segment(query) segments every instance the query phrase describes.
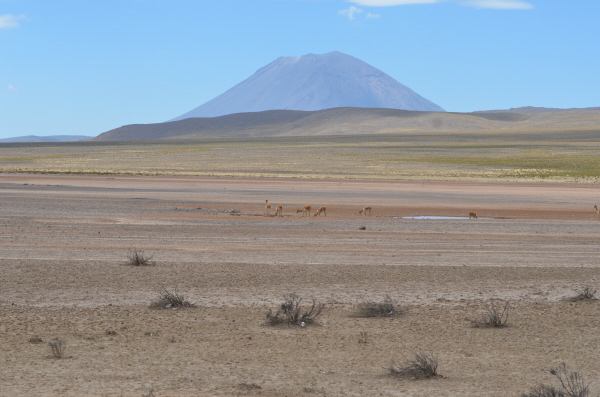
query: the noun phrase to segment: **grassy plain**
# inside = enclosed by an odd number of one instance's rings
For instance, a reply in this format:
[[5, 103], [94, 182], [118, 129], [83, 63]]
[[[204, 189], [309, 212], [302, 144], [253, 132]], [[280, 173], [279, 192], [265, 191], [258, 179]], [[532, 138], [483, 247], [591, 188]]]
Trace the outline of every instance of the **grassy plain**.
[[576, 130], [572, 131], [525, 131], [517, 132], [495, 131], [426, 133], [405, 133], [362, 135], [253, 138], [101, 142], [0, 144], [0, 172], [17, 173], [49, 173], [216, 176], [296, 178], [337, 178], [360, 179], [527, 181], [576, 182], [598, 182], [600, 175], [600, 130]]

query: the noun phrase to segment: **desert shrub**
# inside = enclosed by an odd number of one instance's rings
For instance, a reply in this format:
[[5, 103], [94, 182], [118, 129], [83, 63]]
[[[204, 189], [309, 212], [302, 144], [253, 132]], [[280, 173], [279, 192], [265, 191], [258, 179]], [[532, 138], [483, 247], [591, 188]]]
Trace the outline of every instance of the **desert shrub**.
[[37, 344], [42, 343], [43, 343], [43, 342], [42, 338], [38, 337], [33, 337], [29, 339], [29, 343]]
[[156, 299], [152, 301], [150, 307], [160, 309], [181, 308], [190, 308], [198, 306], [195, 303], [188, 301], [186, 297], [178, 293], [177, 289], [170, 291], [164, 287], [159, 290], [159, 295]]
[[143, 394], [142, 397], [156, 397], [154, 390], [155, 389], [150, 389], [147, 394]]
[[239, 389], [244, 390], [259, 390], [263, 388], [259, 385], [255, 383], [249, 383], [243, 382], [245, 383], [240, 383], [238, 386]]
[[541, 384], [536, 386], [528, 393], [523, 393], [520, 397], [586, 397], [590, 396], [589, 386], [585, 384], [582, 375], [577, 371], [569, 371], [567, 368], [565, 363], [563, 362], [556, 368], [550, 369], [550, 373], [554, 375], [559, 381], [562, 387], [558, 388], [552, 386]]
[[360, 317], [391, 317], [403, 314], [403, 311], [397, 306], [398, 302], [392, 298], [389, 294], [386, 294], [382, 302], [366, 302], [359, 305], [356, 315]]
[[389, 368], [388, 366], [388, 371], [390, 375], [397, 377], [417, 379], [425, 379], [439, 376], [437, 372], [438, 366], [438, 358], [434, 354], [422, 352], [415, 353], [415, 354], [413, 359], [406, 359], [405, 363], [401, 365], [397, 364], [393, 359]]
[[312, 299], [312, 305], [308, 308], [304, 310], [301, 306], [302, 298], [293, 292], [292, 294], [284, 296], [284, 301], [276, 313], [274, 315], [271, 310], [267, 315], [267, 325], [292, 325], [301, 326], [316, 324], [316, 319], [322, 312], [325, 305], [318, 302], [314, 299]]
[[469, 320], [475, 328], [498, 328], [505, 327], [507, 323], [509, 312], [509, 301], [504, 302], [502, 303], [497, 301], [491, 300], [488, 308], [486, 312], [481, 319], [477, 320]]
[[361, 330], [359, 336], [358, 343], [362, 343], [364, 344], [368, 343], [368, 335], [366, 331], [365, 330]]
[[591, 287], [587, 286], [582, 289], [583, 290], [577, 291], [577, 295], [576, 295], [572, 297], [568, 299], [573, 302], [578, 301], [582, 301], [593, 300], [597, 299], [595, 296], [597, 291]]
[[152, 266], [156, 263], [152, 260], [153, 256], [146, 256], [143, 251], [135, 249], [129, 251], [127, 255], [128, 259], [127, 264], [133, 266]]
[[319, 388], [309, 387], [304, 387], [303, 390], [306, 393], [313, 393], [326, 395], [326, 392], [324, 387]]
[[51, 353], [53, 357], [59, 359], [64, 357], [64, 355], [66, 348], [66, 341], [65, 341], [61, 339], [58, 339], [52, 342], [49, 342], [49, 346], [51, 350]]

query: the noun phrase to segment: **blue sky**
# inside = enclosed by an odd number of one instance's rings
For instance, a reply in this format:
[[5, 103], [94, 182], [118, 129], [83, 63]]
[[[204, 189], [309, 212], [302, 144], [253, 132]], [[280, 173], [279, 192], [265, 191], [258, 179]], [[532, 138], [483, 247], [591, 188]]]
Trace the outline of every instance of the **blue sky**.
[[278, 57], [341, 51], [367, 62], [449, 111], [463, 112], [524, 106], [567, 107], [600, 106], [600, 0], [586, 0], [212, 0], [0, 0], [0, 138], [25, 135], [96, 135], [124, 124], [161, 122], [182, 114], [222, 93]]

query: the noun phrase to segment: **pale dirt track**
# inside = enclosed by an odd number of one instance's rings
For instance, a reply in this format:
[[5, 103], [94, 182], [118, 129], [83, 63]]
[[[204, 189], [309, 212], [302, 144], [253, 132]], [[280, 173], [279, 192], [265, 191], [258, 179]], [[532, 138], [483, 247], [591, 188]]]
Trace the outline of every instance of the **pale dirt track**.
[[[0, 363], [0, 396], [142, 396], [154, 387], [156, 396], [260, 395], [265, 396], [517, 396], [539, 382], [554, 383], [546, 370], [562, 360], [580, 370], [599, 387], [600, 304], [566, 302], [562, 299], [585, 285], [599, 287], [600, 222], [592, 207], [600, 202], [600, 188], [587, 185], [552, 185], [240, 179], [26, 175], [0, 175]], [[302, 329], [265, 327], [262, 323], [267, 312], [281, 304], [283, 295], [292, 292], [327, 303], [320, 326]], [[386, 377], [385, 365], [420, 349], [439, 355], [441, 379], [420, 381]], [[508, 329], [473, 329], [465, 319], [479, 316], [490, 298], [510, 299], [512, 306]], [[356, 305], [367, 300], [381, 300], [389, 292], [408, 312], [395, 320], [352, 318]], [[174, 287], [199, 304], [199, 309], [161, 311], [147, 308], [160, 286]], [[141, 268], [124, 265], [131, 247], [153, 255], [157, 266]], [[409, 220], [396, 217], [424, 215], [464, 216], [476, 210], [479, 220]], [[327, 217], [303, 219], [294, 210], [304, 205], [327, 206]], [[54, 338], [66, 339], [68, 359], [54, 360], [46, 343]], [[264, 199], [284, 206], [284, 218], [263, 217]], [[373, 217], [359, 217], [356, 212], [365, 205], [373, 206]], [[363, 329], [369, 336], [367, 344], [357, 343]], [[261, 389], [241, 389], [243, 383], [260, 385]], [[44, 344], [28, 343], [30, 337], [42, 337]]]

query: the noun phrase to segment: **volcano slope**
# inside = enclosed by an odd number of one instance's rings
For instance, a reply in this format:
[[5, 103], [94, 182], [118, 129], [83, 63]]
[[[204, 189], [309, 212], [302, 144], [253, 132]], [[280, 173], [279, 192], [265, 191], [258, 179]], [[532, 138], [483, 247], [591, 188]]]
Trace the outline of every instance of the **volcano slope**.
[[[600, 324], [597, 301], [573, 302], [565, 300], [583, 287], [599, 285], [600, 222], [593, 208], [600, 190], [595, 185], [426, 182], [218, 178], [163, 176], [115, 176], [0, 174], [2, 271], [0, 297], [0, 396], [144, 396], [197, 396], [250, 395], [273, 396], [339, 395], [358, 396], [518, 396], [540, 382], [555, 385], [547, 369], [564, 360], [590, 380], [597, 379], [600, 373], [596, 349]], [[292, 293], [327, 304], [315, 327], [274, 327], [265, 325], [266, 313], [281, 306], [284, 295]], [[400, 362], [420, 350], [438, 355], [440, 377], [423, 381], [386, 375], [392, 359]], [[467, 319], [479, 319], [492, 298], [511, 302], [507, 328], [475, 329]], [[382, 300], [387, 293], [398, 301], [405, 314], [392, 318], [361, 318], [354, 315], [359, 303]], [[178, 292], [197, 304], [197, 308], [159, 310], [148, 307], [162, 287]], [[128, 252], [134, 249], [153, 256], [154, 266], [126, 266]], [[294, 210], [308, 204], [327, 207], [327, 216], [303, 218]], [[52, 358], [48, 343], [59, 337], [67, 342], [64, 358]], [[264, 200], [283, 205], [283, 218], [264, 216]], [[422, 215], [460, 217], [456, 219], [424, 220], [403, 218]], [[369, 218], [357, 214], [366, 204], [374, 208]], [[464, 219], [470, 210], [478, 213], [478, 220]]]

